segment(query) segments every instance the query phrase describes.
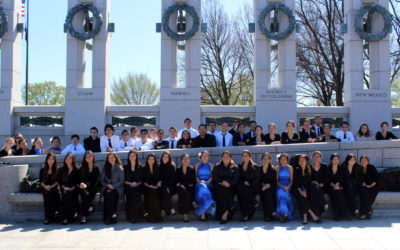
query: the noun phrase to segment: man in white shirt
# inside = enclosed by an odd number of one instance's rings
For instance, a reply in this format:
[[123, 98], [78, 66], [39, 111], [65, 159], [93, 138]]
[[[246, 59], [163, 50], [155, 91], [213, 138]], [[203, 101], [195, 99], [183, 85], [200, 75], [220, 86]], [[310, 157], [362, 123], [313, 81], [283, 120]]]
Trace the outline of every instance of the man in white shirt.
[[217, 147], [231, 147], [233, 138], [232, 134], [228, 133], [228, 130], [229, 126], [227, 122], [223, 122], [221, 125], [221, 132], [216, 134], [216, 137]]
[[71, 144], [67, 146], [64, 150], [62, 150], [61, 154], [65, 155], [70, 152], [75, 155], [76, 154], [84, 154], [86, 151], [83, 145], [79, 143], [80, 138], [77, 134], [73, 134], [71, 137]]
[[149, 150], [153, 149], [152, 141], [153, 142], [149, 137], [148, 139], [148, 130], [146, 129], [142, 129], [140, 132], [140, 140], [136, 141], [135, 144], [135, 149], [138, 150]]
[[151, 128], [150, 131], [150, 139], [154, 142], [156, 139], [157, 141], [157, 129], [155, 128]]
[[135, 126], [134, 126], [130, 129], [131, 137], [129, 139], [129, 143], [132, 145], [134, 145], [137, 140], [141, 140], [140, 139], [138, 136], [138, 128]]
[[132, 145], [130, 139], [129, 133], [127, 129], [124, 129], [121, 134], [122, 139], [120, 140], [120, 144], [118, 148], [117, 147], [117, 151], [129, 151], [135, 148]]
[[178, 132], [177, 138], [180, 139], [182, 137], [182, 133], [184, 130], [188, 130], [190, 132], [191, 136], [191, 138], [194, 138], [198, 136], [199, 135], [198, 131], [191, 127], [192, 125], [192, 120], [190, 118], [186, 118], [184, 121], [184, 125], [185, 127]]
[[206, 133], [216, 136], [217, 132], [216, 131], [216, 126], [217, 128], [216, 123], [215, 121], [211, 121], [210, 123], [209, 121], [208, 128], [209, 126], [209, 131]]
[[100, 144], [101, 152], [116, 152], [120, 144], [120, 141], [119, 136], [115, 135], [114, 134], [115, 131], [112, 125], [110, 124], [106, 124], [104, 130], [104, 135], [100, 137]]
[[169, 148], [171, 149], [175, 149], [177, 148], [177, 144], [178, 140], [176, 136], [177, 134], [177, 129], [174, 127], [170, 127], [169, 132], [169, 137], [166, 139], [169, 143]]
[[336, 137], [338, 140], [339, 138], [341, 142], [354, 142], [355, 140], [353, 135], [351, 131], [349, 131], [349, 123], [345, 121], [342, 124], [342, 130], [336, 132]]

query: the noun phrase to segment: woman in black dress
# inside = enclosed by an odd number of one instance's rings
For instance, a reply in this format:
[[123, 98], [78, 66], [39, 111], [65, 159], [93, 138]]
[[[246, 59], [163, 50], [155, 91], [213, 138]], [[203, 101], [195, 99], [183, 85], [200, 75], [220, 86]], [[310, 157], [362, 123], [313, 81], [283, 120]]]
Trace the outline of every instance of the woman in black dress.
[[388, 131], [389, 126], [388, 122], [382, 122], [381, 125], [381, 131], [378, 131], [376, 134], [376, 140], [385, 140], [398, 139], [392, 132]]
[[270, 132], [265, 135], [265, 140], [266, 144], [281, 144], [281, 136], [277, 133], [276, 132], [276, 125], [275, 123], [272, 123], [268, 124], [268, 131]]
[[356, 203], [356, 198], [358, 195], [360, 190], [361, 184], [361, 169], [360, 165], [356, 162], [356, 156], [353, 154], [348, 154], [345, 159], [345, 160], [342, 165], [343, 170], [345, 171], [347, 176], [349, 176], [349, 180], [347, 184], [344, 188], [344, 190], [346, 197], [346, 202], [349, 213], [353, 216], [359, 217], [359, 209]]
[[131, 150], [128, 154], [128, 159], [127, 163], [124, 167], [124, 173], [125, 177], [124, 184], [124, 188], [126, 199], [126, 216], [127, 220], [133, 223], [139, 221], [143, 218], [144, 214], [144, 208], [141, 191], [142, 183], [141, 178], [141, 166], [138, 155], [137, 151]]
[[378, 186], [378, 180], [379, 176], [377, 171], [375, 167], [369, 163], [369, 159], [367, 155], [362, 155], [360, 158], [360, 164], [362, 168], [361, 175], [361, 186], [359, 195], [360, 199], [360, 219], [369, 219], [372, 215], [373, 212], [371, 207], [374, 202], [379, 191]]
[[151, 153], [147, 157], [145, 165], [142, 170], [142, 174], [141, 176], [143, 185], [144, 197], [144, 204], [146, 212], [145, 217], [148, 222], [158, 222], [162, 221], [161, 212], [161, 208], [160, 193], [159, 191], [161, 187], [161, 181], [159, 177], [159, 167], [156, 158], [155, 154]]
[[258, 193], [259, 189], [259, 167], [252, 161], [251, 156], [251, 152], [248, 150], [244, 150], [241, 154], [242, 158], [242, 162], [239, 166], [239, 174], [240, 178], [238, 183], [236, 185], [236, 191], [241, 211], [243, 216], [242, 221], [244, 222], [250, 220], [253, 216], [256, 208], [259, 205], [255, 198]]
[[36, 137], [38, 138], [35, 138], [32, 144], [32, 147], [30, 151], [29, 150], [29, 155], [42, 155], [44, 154], [44, 150], [42, 148], [42, 139], [40, 137]]
[[255, 136], [248, 139], [247, 145], [266, 145], [265, 138], [263, 133], [263, 129], [262, 126], [258, 125], [257, 124], [255, 131]]
[[300, 139], [300, 138], [299, 134], [295, 131], [295, 124], [293, 120], [291, 120], [286, 123], [286, 127], [287, 131], [282, 133], [281, 140], [282, 144], [286, 144], [299, 143]]
[[120, 158], [113, 152], [109, 152], [107, 155], [103, 170], [101, 174], [102, 193], [104, 197], [104, 209], [103, 220], [105, 225], [117, 223], [117, 214], [118, 203], [119, 199], [123, 197], [124, 174], [124, 170]]
[[328, 168], [328, 185], [327, 190], [332, 202], [333, 210], [333, 216], [334, 220], [346, 219], [350, 219], [347, 212], [347, 208], [345, 195], [344, 190], [345, 185], [348, 183], [348, 177], [339, 164], [340, 160], [339, 154], [335, 153], [330, 156], [331, 165]]
[[194, 189], [196, 182], [196, 176], [195, 169], [190, 165], [190, 158], [188, 154], [182, 154], [181, 159], [182, 164], [176, 171], [175, 179], [178, 195], [178, 204], [179, 214], [183, 214], [184, 222], [189, 222], [188, 213], [193, 209], [194, 197]]
[[100, 171], [99, 167], [96, 165], [95, 156], [92, 151], [88, 150], [84, 155], [82, 163], [80, 169], [79, 168], [80, 176], [79, 192], [81, 199], [81, 212], [82, 216], [81, 220], [81, 224], [85, 224], [90, 213], [94, 211], [93, 201], [98, 190], [98, 185], [99, 181]]
[[328, 171], [328, 166], [321, 162], [322, 158], [322, 154], [319, 150], [312, 153], [311, 177], [311, 181], [308, 189], [308, 193], [310, 201], [311, 209], [315, 215], [320, 217], [324, 211], [328, 210], [328, 204], [325, 199], [324, 195], [327, 183]]
[[262, 155], [261, 159], [264, 165], [260, 169], [260, 199], [263, 207], [264, 213], [264, 221], [270, 221], [276, 217], [276, 198], [275, 200], [276, 188], [277, 178], [276, 171], [271, 164], [271, 155], [267, 152]]
[[237, 166], [232, 159], [232, 155], [229, 151], [225, 151], [222, 155], [222, 160], [214, 167], [213, 172], [213, 180], [215, 191], [215, 196], [217, 205], [216, 214], [217, 219], [219, 219], [221, 224], [225, 224], [232, 218], [235, 209], [234, 198], [234, 190], [235, 186], [239, 180], [239, 171]]
[[323, 128], [323, 135], [321, 136], [319, 141], [322, 142], [336, 142], [341, 141], [339, 140], [333, 135], [331, 135], [331, 128], [330, 124], [325, 124]]
[[186, 148], [191, 148], [192, 146], [192, 140], [190, 132], [188, 130], [184, 130], [182, 133], [182, 138], [178, 141], [177, 146], [179, 148], [185, 149]]
[[48, 153], [45, 161], [45, 165], [40, 171], [40, 185], [42, 189], [44, 203], [45, 215], [44, 224], [48, 224], [51, 222], [55, 222], [59, 215], [59, 194], [57, 178], [57, 173], [58, 169], [57, 164], [56, 157], [54, 153]]
[[59, 184], [61, 192], [61, 216], [62, 224], [65, 225], [72, 221], [76, 219], [78, 215], [78, 194], [77, 189], [80, 182], [80, 176], [77, 164], [75, 158], [70, 151], [64, 158], [64, 165], [58, 171], [57, 176], [58, 174], [57, 180]]
[[5, 139], [4, 145], [0, 152], [0, 157], [13, 156], [15, 153], [16, 152], [12, 149], [15, 141], [14, 138], [10, 137], [9, 137]]
[[309, 196], [307, 195], [309, 185], [311, 184], [311, 167], [308, 162], [308, 155], [300, 155], [299, 159], [298, 166], [294, 168], [294, 173], [292, 193], [295, 198], [301, 215], [303, 220], [302, 223], [304, 224], [308, 224], [308, 214], [310, 214], [314, 222], [320, 222], [319, 217], [315, 215], [311, 209]]
[[161, 186], [159, 190], [161, 197], [161, 206], [162, 208], [168, 216], [176, 214], [176, 212], [172, 205], [171, 198], [175, 193], [175, 168], [176, 166], [172, 158], [170, 151], [166, 151], [161, 155], [160, 162], [159, 171], [159, 175]]

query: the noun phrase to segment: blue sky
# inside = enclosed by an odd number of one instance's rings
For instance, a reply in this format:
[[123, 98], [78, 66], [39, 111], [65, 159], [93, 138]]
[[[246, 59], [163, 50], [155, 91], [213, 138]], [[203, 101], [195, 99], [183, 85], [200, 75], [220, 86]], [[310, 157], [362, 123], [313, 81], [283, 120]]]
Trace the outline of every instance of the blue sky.
[[[116, 32], [112, 34], [111, 39], [110, 65], [111, 77], [111, 82], [115, 79], [125, 76], [127, 72], [144, 73], [148, 75], [152, 81], [159, 83], [160, 79], [160, 34], [155, 32], [155, 24], [161, 21], [161, 0], [113, 0], [111, 3], [111, 22], [114, 22], [116, 26]], [[29, 37], [29, 83], [48, 81], [54, 81], [60, 85], [65, 85], [66, 77], [66, 35], [63, 31], [63, 26], [67, 11], [67, 0], [31, 0], [30, 12]], [[228, 13], [233, 14], [243, 5], [243, 0], [220, 0], [223, 4]], [[22, 79], [21, 84], [25, 85], [25, 53], [26, 45], [23, 41], [22, 64]], [[90, 73], [86, 79], [91, 81]], [[91, 68], [90, 62], [87, 67]]]

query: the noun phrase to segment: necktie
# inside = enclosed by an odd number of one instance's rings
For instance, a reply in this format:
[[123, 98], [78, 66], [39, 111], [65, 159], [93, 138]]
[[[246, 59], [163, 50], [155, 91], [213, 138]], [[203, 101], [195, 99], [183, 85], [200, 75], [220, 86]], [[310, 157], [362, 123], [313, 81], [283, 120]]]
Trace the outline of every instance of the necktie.
[[78, 149], [75, 147], [74, 150], [75, 151]]
[[125, 143], [125, 147], [127, 147], [127, 143], [125, 141], [124, 145]]
[[347, 139], [346, 133], [344, 133], [344, 137], [342, 138]]
[[307, 135], [310, 136], [310, 131], [307, 131]]
[[317, 132], [319, 136], [321, 135], [320, 128], [321, 127], [317, 127]]
[[110, 148], [112, 148], [111, 139], [109, 137], [108, 142], [108, 144]]
[[176, 140], [171, 140], [171, 149], [175, 148], [174, 147], [174, 141]]
[[224, 148], [226, 144], [225, 137], [226, 134], [223, 134], [223, 144], [222, 142], [223, 146]]

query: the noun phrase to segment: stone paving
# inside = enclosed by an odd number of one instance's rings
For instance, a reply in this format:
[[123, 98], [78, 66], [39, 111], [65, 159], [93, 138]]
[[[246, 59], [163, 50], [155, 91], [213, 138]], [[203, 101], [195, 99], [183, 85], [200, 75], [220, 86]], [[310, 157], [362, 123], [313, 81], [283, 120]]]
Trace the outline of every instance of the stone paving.
[[254, 221], [245, 223], [234, 221], [222, 226], [216, 221], [201, 222], [194, 220], [188, 223], [177, 221], [168, 221], [158, 224], [151, 224], [145, 223], [131, 224], [127, 222], [121, 222], [112, 226], [106, 226], [99, 222], [90, 222], [86, 225], [72, 224], [65, 226], [54, 224], [46, 226], [38, 222], [29, 222], [9, 224], [0, 224], [0, 249], [136, 249], [284, 249], [400, 249], [400, 217], [376, 217], [371, 220], [361, 221], [357, 220], [336, 222], [327, 219], [321, 224], [310, 224], [303, 226], [298, 220], [284, 224], [273, 222]]

